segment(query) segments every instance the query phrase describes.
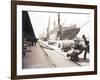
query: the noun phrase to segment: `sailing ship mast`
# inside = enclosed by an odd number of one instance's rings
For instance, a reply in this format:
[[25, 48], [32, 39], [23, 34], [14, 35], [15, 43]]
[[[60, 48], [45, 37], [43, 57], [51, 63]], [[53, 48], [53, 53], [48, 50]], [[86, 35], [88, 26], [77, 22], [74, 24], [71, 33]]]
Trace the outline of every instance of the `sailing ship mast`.
[[60, 23], [60, 12], [58, 12], [58, 28], [57, 35], [57, 39], [63, 40], [62, 39], [62, 25]]
[[49, 34], [50, 24], [50, 15], [49, 17], [47, 30], [47, 40], [51, 39], [50, 38]]

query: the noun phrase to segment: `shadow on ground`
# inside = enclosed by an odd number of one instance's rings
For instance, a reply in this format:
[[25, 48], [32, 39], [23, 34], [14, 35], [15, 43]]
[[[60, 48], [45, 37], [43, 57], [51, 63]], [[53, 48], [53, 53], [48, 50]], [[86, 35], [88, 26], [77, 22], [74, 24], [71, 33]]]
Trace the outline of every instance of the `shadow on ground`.
[[80, 58], [79, 61], [80, 62], [84, 62], [89, 63], [89, 59]]

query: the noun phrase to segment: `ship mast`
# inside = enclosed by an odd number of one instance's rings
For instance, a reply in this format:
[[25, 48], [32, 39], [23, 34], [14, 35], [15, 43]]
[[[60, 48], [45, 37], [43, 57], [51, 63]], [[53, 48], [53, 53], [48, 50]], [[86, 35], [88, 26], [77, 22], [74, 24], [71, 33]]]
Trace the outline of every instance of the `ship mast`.
[[62, 39], [62, 27], [60, 23], [60, 12], [58, 12], [58, 28], [57, 35], [57, 39], [63, 40]]
[[47, 32], [47, 40], [49, 40], [49, 34], [50, 22], [50, 15], [49, 17], [48, 23]]

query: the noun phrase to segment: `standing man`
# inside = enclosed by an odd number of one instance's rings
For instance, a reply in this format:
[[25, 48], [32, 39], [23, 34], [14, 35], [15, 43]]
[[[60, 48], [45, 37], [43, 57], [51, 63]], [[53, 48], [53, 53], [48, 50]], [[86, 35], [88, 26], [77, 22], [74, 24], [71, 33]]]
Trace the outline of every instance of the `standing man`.
[[38, 40], [37, 38], [35, 40], [34, 38], [35, 47]]
[[86, 60], [86, 56], [88, 52], [89, 54], [89, 42], [86, 38], [85, 35], [82, 35], [82, 37], [86, 46], [84, 56], [84, 60]]

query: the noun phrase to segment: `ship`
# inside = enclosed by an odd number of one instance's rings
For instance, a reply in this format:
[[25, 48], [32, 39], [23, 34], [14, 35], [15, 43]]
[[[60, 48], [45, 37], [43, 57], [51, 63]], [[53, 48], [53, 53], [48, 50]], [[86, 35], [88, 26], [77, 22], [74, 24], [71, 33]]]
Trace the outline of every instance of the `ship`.
[[80, 30], [80, 28], [76, 26], [76, 24], [71, 25], [69, 26], [65, 26], [64, 28], [64, 26], [60, 24], [60, 13], [58, 13], [58, 25], [56, 28], [55, 26], [53, 30], [49, 30], [50, 26], [50, 16], [49, 18], [47, 32], [47, 37], [46, 35], [47, 40], [71, 40], [75, 38], [79, 32]]

